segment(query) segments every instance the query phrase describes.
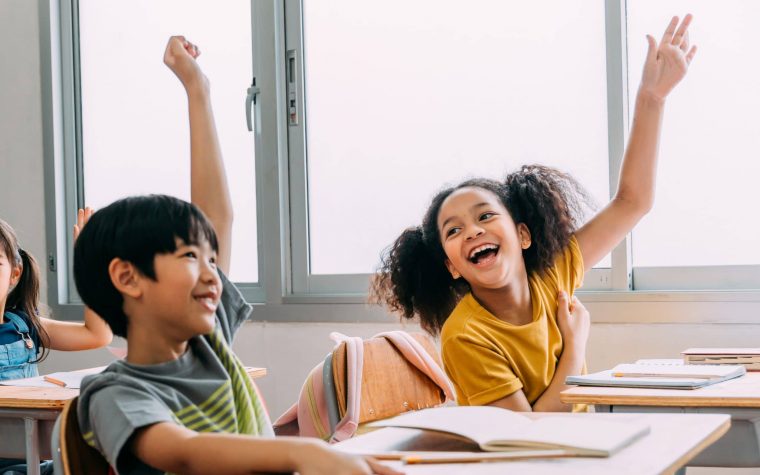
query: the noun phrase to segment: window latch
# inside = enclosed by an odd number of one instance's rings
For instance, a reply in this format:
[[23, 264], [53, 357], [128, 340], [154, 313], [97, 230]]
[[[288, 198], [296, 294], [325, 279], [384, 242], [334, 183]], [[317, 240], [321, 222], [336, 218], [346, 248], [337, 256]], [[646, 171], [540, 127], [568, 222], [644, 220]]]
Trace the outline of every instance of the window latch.
[[253, 114], [256, 114], [252, 110], [252, 106], [257, 103], [257, 97], [260, 92], [260, 88], [256, 86], [256, 79], [257, 78], [253, 77], [251, 86], [247, 89], [246, 102], [246, 115], [247, 125], [248, 131], [253, 131]]

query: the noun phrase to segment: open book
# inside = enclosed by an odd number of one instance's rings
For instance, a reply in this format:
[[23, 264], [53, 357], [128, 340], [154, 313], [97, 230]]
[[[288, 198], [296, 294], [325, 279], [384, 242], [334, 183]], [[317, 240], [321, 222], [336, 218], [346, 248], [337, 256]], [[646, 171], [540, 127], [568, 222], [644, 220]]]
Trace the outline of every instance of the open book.
[[717, 364], [722, 365], [729, 364], [741, 364], [749, 371], [760, 371], [760, 348], [690, 348], [682, 352], [684, 363], [689, 364]]
[[490, 406], [448, 406], [409, 412], [392, 418], [371, 423], [368, 427], [394, 427], [431, 430], [462, 436], [475, 442], [482, 450], [491, 452], [536, 450], [545, 452], [549, 455], [604, 457], [611, 455], [649, 432], [649, 425], [628, 421], [624, 423], [571, 414], [544, 417], [534, 420], [515, 412]]
[[740, 365], [695, 365], [636, 363], [616, 365], [613, 369], [585, 375], [570, 376], [565, 379], [565, 384], [587, 386], [630, 387], [649, 388], [680, 389], [694, 389], [714, 384], [742, 376], [746, 373], [745, 367]]

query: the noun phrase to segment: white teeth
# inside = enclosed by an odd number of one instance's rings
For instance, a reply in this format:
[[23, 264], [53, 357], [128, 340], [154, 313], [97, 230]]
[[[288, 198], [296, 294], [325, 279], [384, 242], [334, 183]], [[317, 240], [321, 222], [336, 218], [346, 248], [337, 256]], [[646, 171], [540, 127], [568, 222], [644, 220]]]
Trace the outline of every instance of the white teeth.
[[479, 246], [471, 251], [468, 258], [472, 258], [476, 254], [483, 251], [492, 249], [495, 250], [499, 247], [493, 244], [485, 244], [480, 246]]

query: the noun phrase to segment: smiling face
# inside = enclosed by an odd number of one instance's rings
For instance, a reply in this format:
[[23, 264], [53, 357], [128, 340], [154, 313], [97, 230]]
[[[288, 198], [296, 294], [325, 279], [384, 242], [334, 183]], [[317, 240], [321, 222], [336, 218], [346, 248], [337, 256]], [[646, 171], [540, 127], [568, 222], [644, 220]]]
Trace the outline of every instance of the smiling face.
[[496, 289], [509, 285], [512, 280], [525, 274], [525, 266], [522, 251], [530, 246], [530, 234], [524, 223], [516, 224], [498, 196], [492, 192], [479, 187], [465, 187], [455, 191], [444, 200], [438, 215], [438, 228], [446, 257], [446, 266], [454, 278], [463, 277], [474, 290], [478, 288]]
[[175, 252], [155, 255], [154, 264], [156, 280], [148, 278], [140, 279], [144, 308], [150, 311], [152, 322], [148, 322], [158, 330], [172, 335], [180, 341], [187, 340], [194, 336], [211, 333], [215, 324], [215, 313], [221, 297], [222, 285], [216, 266], [216, 253], [206, 240], [197, 245], [188, 245], [178, 238]]

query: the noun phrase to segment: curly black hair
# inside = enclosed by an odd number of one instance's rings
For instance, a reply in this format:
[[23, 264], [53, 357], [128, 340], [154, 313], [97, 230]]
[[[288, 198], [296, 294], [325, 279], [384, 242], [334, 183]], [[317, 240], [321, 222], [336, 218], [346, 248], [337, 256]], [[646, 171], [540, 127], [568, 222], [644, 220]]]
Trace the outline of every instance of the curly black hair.
[[453, 192], [462, 188], [477, 187], [497, 195], [515, 222], [525, 224], [532, 235], [532, 245], [523, 251], [526, 269], [530, 273], [541, 273], [552, 266], [557, 255], [567, 247], [572, 235], [580, 224], [586, 210], [593, 207], [593, 199], [571, 175], [550, 167], [539, 165], [526, 165], [507, 176], [503, 182], [482, 178], [466, 180], [455, 186], [443, 189], [434, 196], [420, 226], [405, 229], [383, 256], [379, 269], [372, 282], [369, 301], [385, 305], [404, 319], [418, 319], [423, 329], [434, 335], [438, 334], [461, 297], [471, 290], [469, 284], [462, 278], [454, 279], [445, 266], [446, 257], [438, 228], [437, 220], [442, 204]]

